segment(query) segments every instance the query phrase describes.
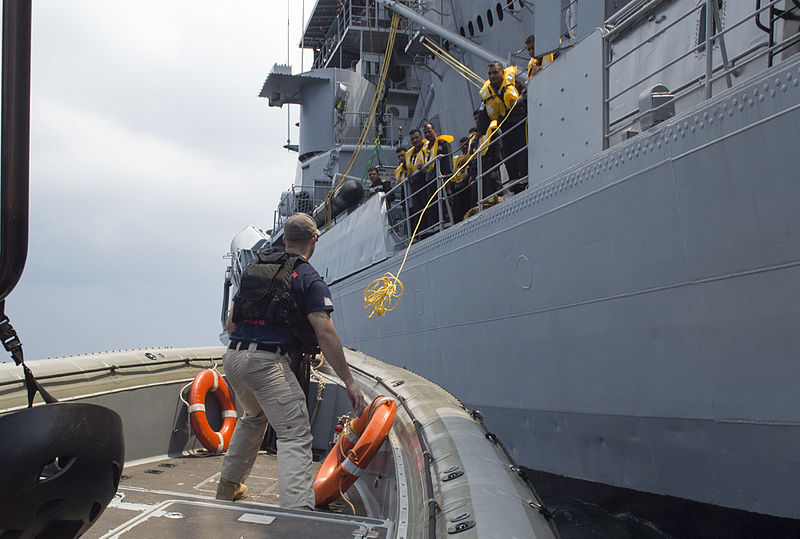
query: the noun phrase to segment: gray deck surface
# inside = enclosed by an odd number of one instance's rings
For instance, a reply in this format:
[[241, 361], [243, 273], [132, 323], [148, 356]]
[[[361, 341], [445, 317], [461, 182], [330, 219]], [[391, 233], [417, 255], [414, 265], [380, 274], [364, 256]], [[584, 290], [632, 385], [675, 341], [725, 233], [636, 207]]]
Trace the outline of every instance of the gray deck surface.
[[[339, 499], [326, 509], [313, 512], [288, 510], [279, 508], [276, 459], [274, 455], [260, 454], [247, 483], [251, 497], [235, 503], [219, 501], [214, 498], [221, 467], [221, 456], [169, 458], [162, 461], [125, 468], [116, 497], [94, 525], [83, 537], [92, 538], [124, 536], [137, 537], [186, 537], [209, 538], [232, 537], [315, 537], [348, 538], [366, 536], [378, 538], [387, 537], [393, 524], [382, 520], [358, 516], [354, 517], [348, 505]], [[348, 495], [358, 514], [363, 514], [364, 508], [354, 488]]]

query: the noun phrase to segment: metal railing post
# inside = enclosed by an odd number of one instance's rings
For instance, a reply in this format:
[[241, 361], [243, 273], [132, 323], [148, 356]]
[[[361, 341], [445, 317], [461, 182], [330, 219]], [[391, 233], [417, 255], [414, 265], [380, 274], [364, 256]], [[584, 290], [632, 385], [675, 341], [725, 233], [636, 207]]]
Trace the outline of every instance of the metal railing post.
[[442, 183], [440, 165], [440, 154], [435, 157], [435, 167], [437, 194], [438, 220], [439, 222], [439, 231], [443, 230], [444, 226], [443, 219], [442, 194], [441, 187]]
[[602, 42], [602, 55], [603, 59], [602, 74], [602, 119], [603, 129], [602, 150], [608, 149], [609, 145], [609, 133], [610, 129], [609, 122], [610, 117], [609, 108], [610, 107], [609, 98], [610, 93], [609, 88], [609, 72], [610, 68], [609, 63], [609, 40], [607, 35], [604, 35]]
[[713, 52], [711, 46], [712, 42], [713, 16], [714, 10], [713, 3], [717, 0], [706, 0], [705, 25], [705, 39], [706, 61], [705, 88], [705, 98], [709, 100], [712, 96], [713, 55]]
[[405, 215], [406, 231], [406, 236], [410, 238], [412, 231], [411, 227], [410, 208], [410, 201], [411, 197], [410, 192], [410, 177], [407, 171], [405, 179], [402, 183], [402, 193], [403, 207]]
[[479, 211], [483, 211], [483, 193], [482, 162], [482, 158], [481, 151], [479, 151], [477, 157], [477, 196], [478, 202], [477, 206]]

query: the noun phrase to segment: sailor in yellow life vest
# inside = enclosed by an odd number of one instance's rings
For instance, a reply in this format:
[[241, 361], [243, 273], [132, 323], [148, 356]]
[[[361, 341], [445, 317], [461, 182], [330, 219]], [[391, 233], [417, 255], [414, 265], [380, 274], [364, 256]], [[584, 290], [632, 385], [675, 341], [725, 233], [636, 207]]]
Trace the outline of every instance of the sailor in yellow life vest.
[[396, 154], [398, 161], [398, 165], [395, 169], [393, 175], [394, 175], [395, 185], [400, 185], [403, 181], [407, 179], [408, 173], [406, 167], [406, 163], [405, 156], [407, 149], [403, 146], [401, 146], [396, 149]]
[[408, 179], [420, 169], [425, 162], [426, 158], [424, 140], [421, 131], [418, 129], [414, 129], [409, 132], [409, 138], [412, 146], [405, 153], [405, 166]]
[[468, 173], [468, 166], [461, 168], [469, 159], [469, 143], [470, 139], [467, 137], [462, 137], [459, 141], [459, 148], [462, 153], [453, 158], [454, 163], [455, 175], [447, 187], [450, 196], [453, 213], [453, 219], [455, 223], [460, 222], [470, 207], [470, 185]]
[[[436, 161], [438, 156], [439, 170], [443, 181], [447, 180], [452, 174], [452, 150], [450, 144], [454, 138], [449, 135], [438, 135], [435, 128], [431, 122], [427, 122], [422, 126], [425, 139], [424, 147], [426, 164], [423, 168], [424, 175], [424, 187], [418, 191], [419, 200], [422, 208], [437, 190], [436, 178], [437, 174]], [[438, 207], [432, 202], [431, 205], [424, 215], [419, 230], [424, 230], [433, 226], [438, 220]]]
[[526, 126], [524, 120], [527, 116], [526, 99], [518, 100], [525, 85], [516, 80], [517, 66], [503, 67], [503, 63], [495, 61], [488, 64], [487, 69], [488, 78], [480, 90], [480, 95], [482, 102], [477, 126], [480, 134], [485, 134], [491, 121], [497, 121], [498, 125], [505, 121], [500, 129], [504, 134], [500, 143], [502, 156], [509, 179], [509, 190], [513, 193], [521, 192], [527, 185], [527, 154], [525, 136]]
[[412, 223], [416, 224], [419, 214], [424, 206], [425, 201], [421, 200], [423, 195], [419, 190], [424, 189], [425, 181], [425, 173], [421, 170], [426, 160], [425, 142], [419, 129], [414, 129], [409, 132], [409, 138], [412, 146], [405, 153], [405, 165], [407, 176], [407, 181], [404, 188], [405, 192], [405, 197], [408, 202], [408, 212]]
[[553, 62], [554, 58], [554, 53], [543, 55], [539, 57], [535, 56], [534, 48], [535, 44], [535, 35], [529, 35], [525, 42], [525, 46], [530, 56], [530, 60], [527, 67], [528, 84], [530, 84], [531, 79], [535, 74], [546, 66]]

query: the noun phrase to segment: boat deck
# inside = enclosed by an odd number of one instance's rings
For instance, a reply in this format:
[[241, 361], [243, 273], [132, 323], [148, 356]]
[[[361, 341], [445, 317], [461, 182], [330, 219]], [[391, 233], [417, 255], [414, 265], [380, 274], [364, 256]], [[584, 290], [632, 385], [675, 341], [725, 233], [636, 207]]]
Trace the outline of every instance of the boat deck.
[[[105, 511], [83, 537], [91, 538], [132, 537], [191, 537], [204, 538], [237, 537], [323, 537], [351, 539], [355, 537], [383, 538], [389, 536], [393, 522], [361, 516], [352, 516], [352, 510], [341, 498], [326, 508], [314, 512], [283, 509], [279, 507], [276, 456], [262, 452], [258, 458], [247, 483], [250, 494], [249, 498], [234, 503], [215, 500], [215, 495], [223, 457], [215, 455], [172, 458], [125, 467], [116, 496]], [[358, 515], [366, 514], [363, 503], [355, 487], [347, 493]], [[320, 463], [314, 462], [315, 472]]]

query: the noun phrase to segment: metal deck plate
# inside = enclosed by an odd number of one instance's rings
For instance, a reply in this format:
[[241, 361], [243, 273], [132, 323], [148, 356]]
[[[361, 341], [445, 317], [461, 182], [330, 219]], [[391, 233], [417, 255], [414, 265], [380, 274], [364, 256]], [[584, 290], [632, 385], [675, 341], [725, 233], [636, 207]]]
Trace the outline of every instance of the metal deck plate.
[[[95, 524], [83, 537], [92, 538], [131, 537], [196, 537], [200, 538], [237, 537], [326, 537], [351, 539], [355, 537], [384, 538], [389, 536], [394, 526], [393, 522], [361, 516], [352, 516], [350, 507], [339, 499], [326, 509], [312, 512], [283, 509], [278, 506], [277, 463], [274, 455], [260, 454], [247, 483], [251, 497], [235, 503], [216, 500], [215, 495], [222, 460], [220, 456], [168, 458], [161, 461], [126, 467], [116, 496]], [[363, 515], [365, 510], [355, 488], [348, 495], [358, 514]]]

